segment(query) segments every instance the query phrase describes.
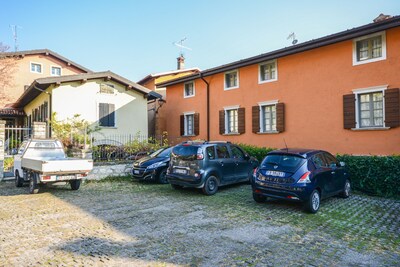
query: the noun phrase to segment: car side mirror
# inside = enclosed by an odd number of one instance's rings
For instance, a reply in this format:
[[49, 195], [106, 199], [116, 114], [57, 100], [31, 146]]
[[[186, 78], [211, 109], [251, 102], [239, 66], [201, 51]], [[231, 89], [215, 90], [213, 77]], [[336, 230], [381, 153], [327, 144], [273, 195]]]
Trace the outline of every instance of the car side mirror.
[[250, 158], [251, 157], [247, 154], [245, 154], [244, 157], [244, 159], [249, 160]]
[[17, 155], [18, 154], [18, 150], [15, 148], [13, 148], [10, 152], [11, 155]]

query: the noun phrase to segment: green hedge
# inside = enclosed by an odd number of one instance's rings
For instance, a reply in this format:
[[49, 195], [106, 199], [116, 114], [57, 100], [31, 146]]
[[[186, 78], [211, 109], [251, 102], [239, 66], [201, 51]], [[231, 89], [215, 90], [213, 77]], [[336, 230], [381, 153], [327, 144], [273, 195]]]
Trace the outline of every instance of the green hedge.
[[257, 146], [244, 144], [238, 143], [240, 144], [236, 144], [240, 147], [251, 156], [255, 157], [261, 163], [262, 159], [263, 160], [267, 153], [276, 149], [272, 148], [258, 147]]
[[370, 194], [379, 195], [377, 196], [393, 197], [400, 198], [400, 156], [361, 156], [341, 155], [337, 155], [338, 160], [346, 163], [346, 166], [349, 171], [353, 188], [363, 191]]
[[[337, 155], [338, 160], [346, 163], [346, 168], [348, 169], [352, 183], [353, 188], [367, 193], [379, 196], [400, 198], [400, 156], [363, 156], [341, 155]], [[237, 144], [250, 155], [257, 158], [261, 164], [261, 162], [268, 152], [275, 150], [272, 148], [259, 147], [245, 144]]]

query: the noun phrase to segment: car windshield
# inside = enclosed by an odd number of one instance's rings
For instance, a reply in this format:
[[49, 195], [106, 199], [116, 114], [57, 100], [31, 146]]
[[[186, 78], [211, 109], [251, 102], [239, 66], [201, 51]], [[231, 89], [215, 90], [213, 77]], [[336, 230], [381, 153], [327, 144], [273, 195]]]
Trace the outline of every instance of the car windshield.
[[[157, 151], [158, 153], [153, 157], [161, 158], [165, 158], [170, 157], [171, 152], [172, 148], [164, 148], [162, 149]], [[155, 154], [154, 152], [153, 154]]]
[[177, 158], [188, 160], [191, 160], [196, 159], [198, 148], [197, 146], [179, 145], [180, 146], [175, 146], [172, 151], [173, 156]]
[[281, 155], [277, 154], [273, 154], [271, 155], [267, 155], [267, 156], [263, 161], [261, 164], [261, 168], [264, 168], [269, 169], [275, 166], [279, 166], [278, 167], [274, 169], [278, 169], [284, 171], [293, 172], [297, 170], [300, 166], [306, 162], [306, 159], [303, 158], [298, 156], [292, 155], [287, 155], [283, 154]]

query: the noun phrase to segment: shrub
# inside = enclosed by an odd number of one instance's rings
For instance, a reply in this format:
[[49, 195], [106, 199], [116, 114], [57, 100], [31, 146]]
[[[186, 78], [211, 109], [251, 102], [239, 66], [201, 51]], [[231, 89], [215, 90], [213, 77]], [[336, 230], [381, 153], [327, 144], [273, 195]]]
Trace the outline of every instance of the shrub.
[[273, 148], [259, 147], [252, 145], [244, 144], [238, 143], [240, 144], [236, 144], [240, 147], [251, 156], [255, 157], [261, 163], [262, 159], [263, 160], [267, 153], [273, 150], [276, 150]]
[[345, 162], [351, 178], [353, 187], [354, 188], [367, 193], [387, 197], [400, 197], [400, 156], [363, 156], [341, 155], [337, 155], [338, 160]]

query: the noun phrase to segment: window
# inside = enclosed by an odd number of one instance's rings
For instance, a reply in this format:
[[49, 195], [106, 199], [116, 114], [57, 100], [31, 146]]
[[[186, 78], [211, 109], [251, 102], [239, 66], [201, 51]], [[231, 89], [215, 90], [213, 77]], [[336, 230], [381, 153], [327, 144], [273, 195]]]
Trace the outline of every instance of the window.
[[226, 110], [226, 129], [227, 129], [226, 133], [238, 133], [238, 109], [232, 109], [230, 110]]
[[217, 145], [216, 148], [218, 158], [222, 159], [223, 158], [229, 158], [229, 154], [228, 149], [226, 145]]
[[115, 92], [115, 88], [114, 90], [115, 86], [112, 84], [107, 84], [103, 83], [101, 84], [100, 85], [100, 93], [103, 94], [114, 94]]
[[225, 90], [238, 88], [239, 86], [239, 82], [238, 71], [236, 70], [234, 71], [233, 71], [225, 73], [225, 84], [224, 88]]
[[54, 76], [61, 76], [61, 68], [59, 67], [52, 66], [51, 69], [51, 75]]
[[238, 159], [244, 159], [245, 157], [244, 153], [237, 147], [233, 146], [231, 146], [231, 150], [233, 158]]
[[191, 112], [185, 112], [182, 116], [181, 114], [180, 123], [180, 128], [181, 136], [195, 136], [199, 135], [199, 113]]
[[184, 96], [185, 98], [190, 97], [196, 96], [195, 95], [195, 93], [194, 82], [188, 82], [190, 83], [185, 83], [184, 86]]
[[276, 105], [265, 105], [260, 107], [261, 113], [260, 115], [261, 119], [261, 132], [267, 132], [276, 131]]
[[104, 103], [99, 103], [99, 126], [108, 127], [115, 127], [115, 106], [114, 104]]
[[211, 146], [206, 148], [206, 153], [208, 156], [208, 157], [210, 160], [215, 159], [215, 153], [214, 146]]
[[277, 80], [277, 75], [276, 60], [272, 61], [266, 62], [265, 63], [261, 63], [259, 66], [259, 83], [261, 83], [275, 81]]
[[360, 127], [383, 127], [383, 92], [376, 92], [363, 94], [358, 95], [359, 111], [359, 117]]
[[382, 32], [374, 34], [355, 39], [353, 42], [353, 65], [362, 64], [386, 59], [386, 43], [385, 32]]
[[38, 63], [32, 63], [31, 61], [31, 72], [34, 73], [40, 73], [41, 75], [42, 71], [42, 65]]
[[233, 106], [225, 107], [224, 110], [220, 110], [219, 113], [219, 131], [221, 135], [228, 134], [241, 134], [245, 133], [245, 108], [240, 108], [238, 104], [237, 106]]
[[183, 116], [185, 116], [185, 135], [194, 135], [194, 114], [188, 114]]

